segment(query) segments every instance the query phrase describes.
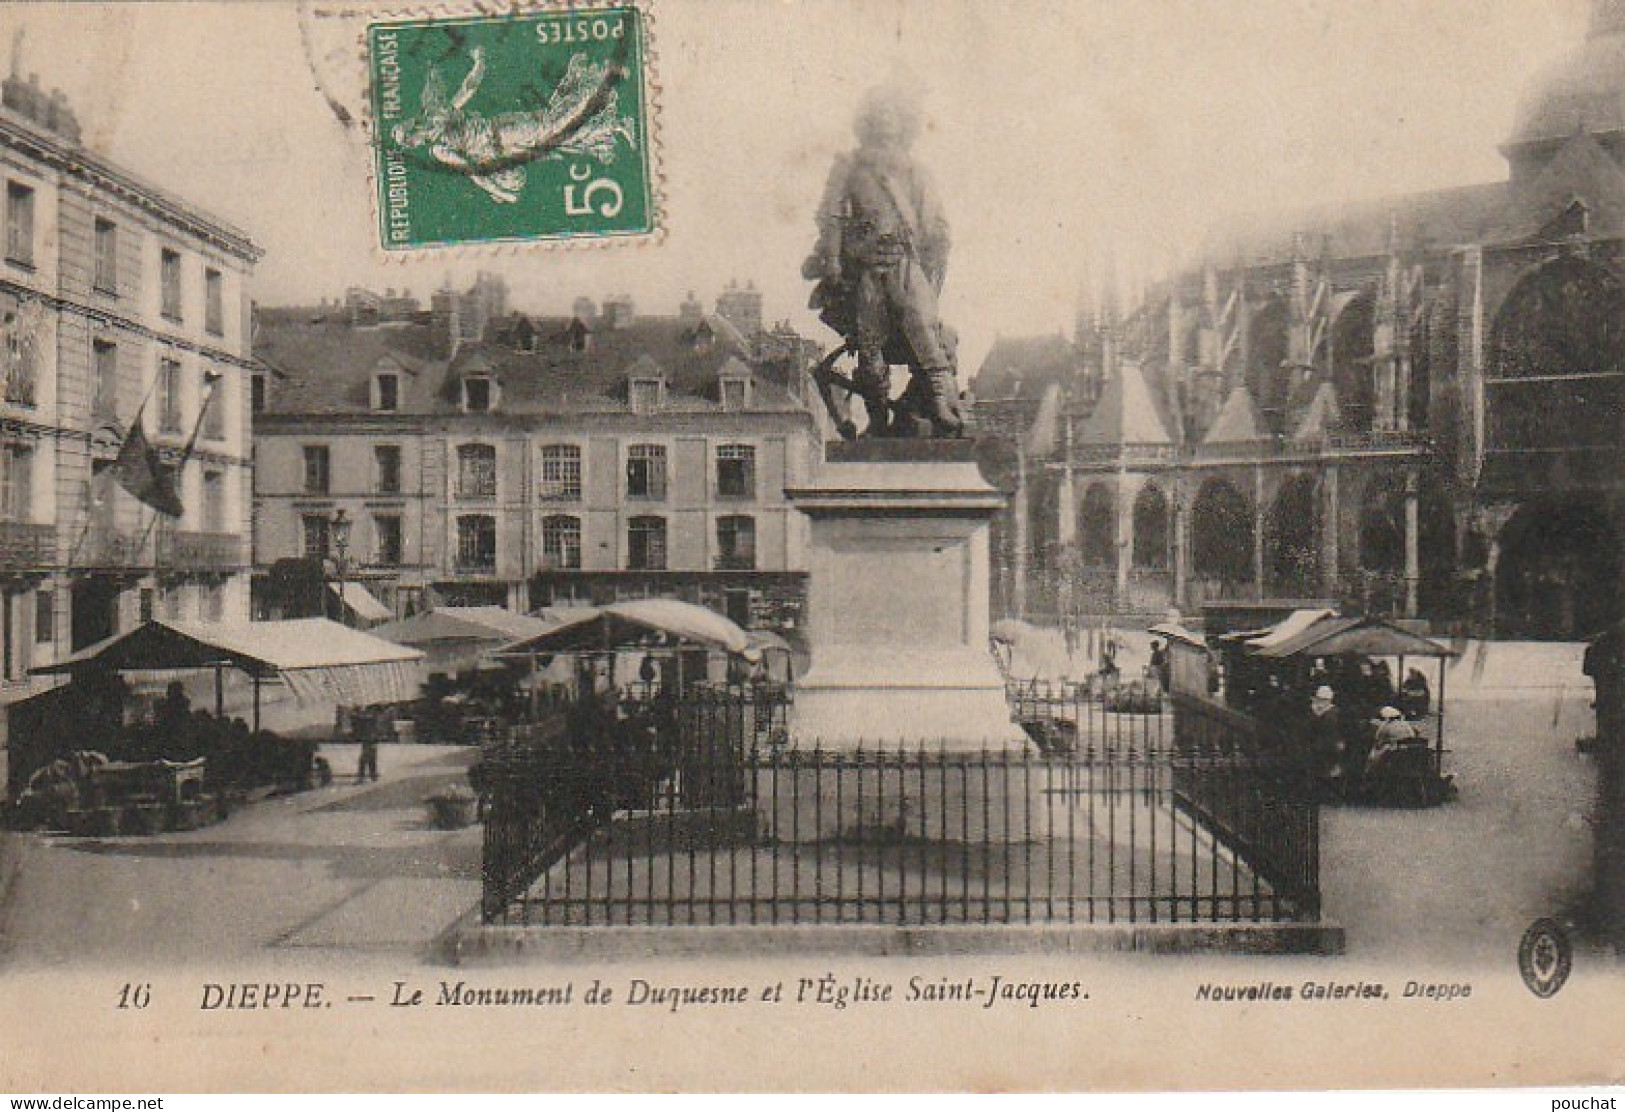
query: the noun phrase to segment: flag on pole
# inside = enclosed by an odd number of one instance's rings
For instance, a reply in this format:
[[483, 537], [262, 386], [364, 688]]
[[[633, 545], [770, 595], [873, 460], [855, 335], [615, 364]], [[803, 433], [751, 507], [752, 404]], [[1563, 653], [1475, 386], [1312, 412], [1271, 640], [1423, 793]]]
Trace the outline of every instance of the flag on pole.
[[184, 509], [174, 485], [173, 473], [163, 462], [158, 451], [146, 437], [143, 426], [142, 412], [138, 412], [122, 444], [111, 470], [118, 484], [136, 499], [160, 513], [170, 517], [182, 517]]

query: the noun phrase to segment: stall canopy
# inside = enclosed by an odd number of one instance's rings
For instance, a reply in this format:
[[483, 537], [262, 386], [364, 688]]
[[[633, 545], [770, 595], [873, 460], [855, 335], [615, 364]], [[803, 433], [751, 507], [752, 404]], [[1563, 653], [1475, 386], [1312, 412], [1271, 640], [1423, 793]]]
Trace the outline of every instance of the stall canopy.
[[388, 621], [394, 617], [393, 611], [376, 598], [362, 583], [346, 582], [341, 585], [337, 583], [329, 583], [328, 591], [348, 610], [364, 623], [375, 623]]
[[343, 705], [366, 705], [407, 700], [415, 697], [417, 686], [415, 664], [424, 654], [320, 617], [280, 621], [211, 623], [157, 620], [82, 649], [63, 661], [33, 669], [36, 674], [69, 674], [94, 668], [123, 672], [237, 667], [258, 679], [279, 675], [300, 702], [330, 701]]
[[1149, 626], [1147, 632], [1155, 636], [1160, 636], [1172, 642], [1176, 642], [1200, 649], [1205, 649], [1205, 643], [1200, 634], [1188, 629], [1178, 622], [1168, 621]]
[[601, 608], [583, 608], [546, 632], [511, 642], [498, 650], [501, 655], [525, 655], [536, 653], [601, 650], [633, 644], [656, 632], [684, 641], [739, 654], [750, 644], [744, 630], [726, 617], [703, 607], [673, 599], [647, 599], [617, 602]]
[[1455, 655], [1452, 650], [1430, 639], [1377, 619], [1326, 616], [1300, 629], [1292, 636], [1265, 644], [1258, 638], [1247, 643], [1257, 656], [1271, 659], [1295, 656], [1325, 657], [1351, 655], [1374, 657], [1447, 657]]
[[559, 623], [493, 606], [481, 607], [442, 607], [407, 618], [389, 622], [370, 631], [374, 635], [397, 644], [424, 647], [448, 643], [484, 643], [499, 645], [539, 635], [555, 628]]
[[1322, 608], [1296, 609], [1283, 620], [1265, 630], [1242, 637], [1248, 647], [1254, 651], [1267, 655], [1268, 651], [1294, 640], [1307, 630], [1328, 619], [1335, 618], [1336, 610]]
[[426, 667], [433, 670], [452, 672], [479, 668], [489, 651], [516, 640], [535, 636], [553, 629], [559, 623], [493, 606], [479, 607], [444, 607], [376, 627], [370, 632], [387, 640], [421, 649], [426, 655]]

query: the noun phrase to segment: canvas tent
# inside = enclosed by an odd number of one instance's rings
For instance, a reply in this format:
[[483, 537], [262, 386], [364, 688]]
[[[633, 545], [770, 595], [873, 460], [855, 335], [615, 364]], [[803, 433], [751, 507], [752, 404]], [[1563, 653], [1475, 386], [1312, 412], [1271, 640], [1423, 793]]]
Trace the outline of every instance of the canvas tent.
[[427, 667], [447, 671], [473, 667], [487, 650], [548, 632], [559, 623], [492, 606], [476, 607], [443, 607], [378, 626], [370, 631], [375, 636], [424, 651]]
[[394, 616], [392, 610], [386, 606], [361, 583], [357, 582], [328, 583], [328, 590], [343, 612], [353, 614], [358, 622], [370, 625], [388, 621]]
[[527, 655], [552, 652], [605, 650], [641, 641], [651, 634], [663, 634], [691, 644], [742, 654], [751, 643], [745, 631], [725, 616], [703, 607], [673, 599], [644, 599], [617, 602], [601, 608], [582, 608], [546, 632], [513, 641], [499, 650], [502, 655]]
[[1259, 657], [1276, 659], [1294, 656], [1325, 657], [1352, 655], [1368, 657], [1422, 657], [1441, 658], [1455, 655], [1452, 650], [1430, 639], [1374, 618], [1337, 617], [1327, 614], [1284, 635], [1252, 639], [1247, 642], [1249, 648]]
[[319, 617], [278, 621], [209, 623], [159, 619], [89, 646], [62, 661], [32, 669], [37, 674], [73, 674], [87, 669], [120, 672], [187, 670], [215, 671], [217, 711], [223, 700], [222, 671], [228, 667], [239, 669], [253, 677], [255, 693], [255, 729], [259, 728], [259, 687], [264, 678], [280, 677], [300, 702], [327, 702], [356, 706], [408, 700], [416, 694], [420, 652]]

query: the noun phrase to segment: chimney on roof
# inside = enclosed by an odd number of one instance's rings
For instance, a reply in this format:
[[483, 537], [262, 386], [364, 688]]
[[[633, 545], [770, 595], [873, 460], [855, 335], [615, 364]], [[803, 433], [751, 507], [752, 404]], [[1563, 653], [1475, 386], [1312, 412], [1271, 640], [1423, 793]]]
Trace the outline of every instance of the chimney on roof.
[[755, 288], [753, 282], [742, 288], [736, 281], [730, 281], [728, 287], [717, 297], [716, 313], [731, 323], [748, 339], [753, 338], [763, 331], [763, 297]]
[[679, 308], [678, 319], [685, 327], [693, 327], [699, 324], [704, 315], [703, 306], [697, 299], [693, 291], [689, 291], [686, 298]]
[[24, 32], [20, 29], [13, 37], [11, 62], [9, 75], [0, 82], [0, 103], [42, 127], [76, 143], [80, 135], [79, 125], [64, 93], [57, 87], [48, 93], [41, 87], [38, 73], [29, 73], [25, 81], [22, 75], [22, 64]]
[[617, 294], [605, 298], [603, 309], [603, 323], [606, 328], [613, 329], [623, 327], [631, 323], [634, 313], [633, 297], [629, 294]]
[[572, 308], [572, 315], [580, 320], [586, 325], [590, 326], [596, 323], [598, 318], [598, 309], [596, 304], [591, 298], [583, 296], [575, 298]]
[[431, 299], [430, 324], [434, 347], [440, 357], [448, 359], [454, 357], [461, 342], [461, 297], [453, 290], [443, 289], [434, 293]]

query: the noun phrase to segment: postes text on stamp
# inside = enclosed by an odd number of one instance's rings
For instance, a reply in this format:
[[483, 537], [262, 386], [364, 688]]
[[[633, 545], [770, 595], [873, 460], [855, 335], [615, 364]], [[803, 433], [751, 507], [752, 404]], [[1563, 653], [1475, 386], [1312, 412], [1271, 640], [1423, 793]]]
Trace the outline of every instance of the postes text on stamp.
[[372, 23], [367, 30], [367, 49], [374, 129], [380, 243], [387, 252], [455, 245], [640, 236], [657, 229], [649, 129], [646, 22], [640, 7], [629, 4], [601, 8]]

